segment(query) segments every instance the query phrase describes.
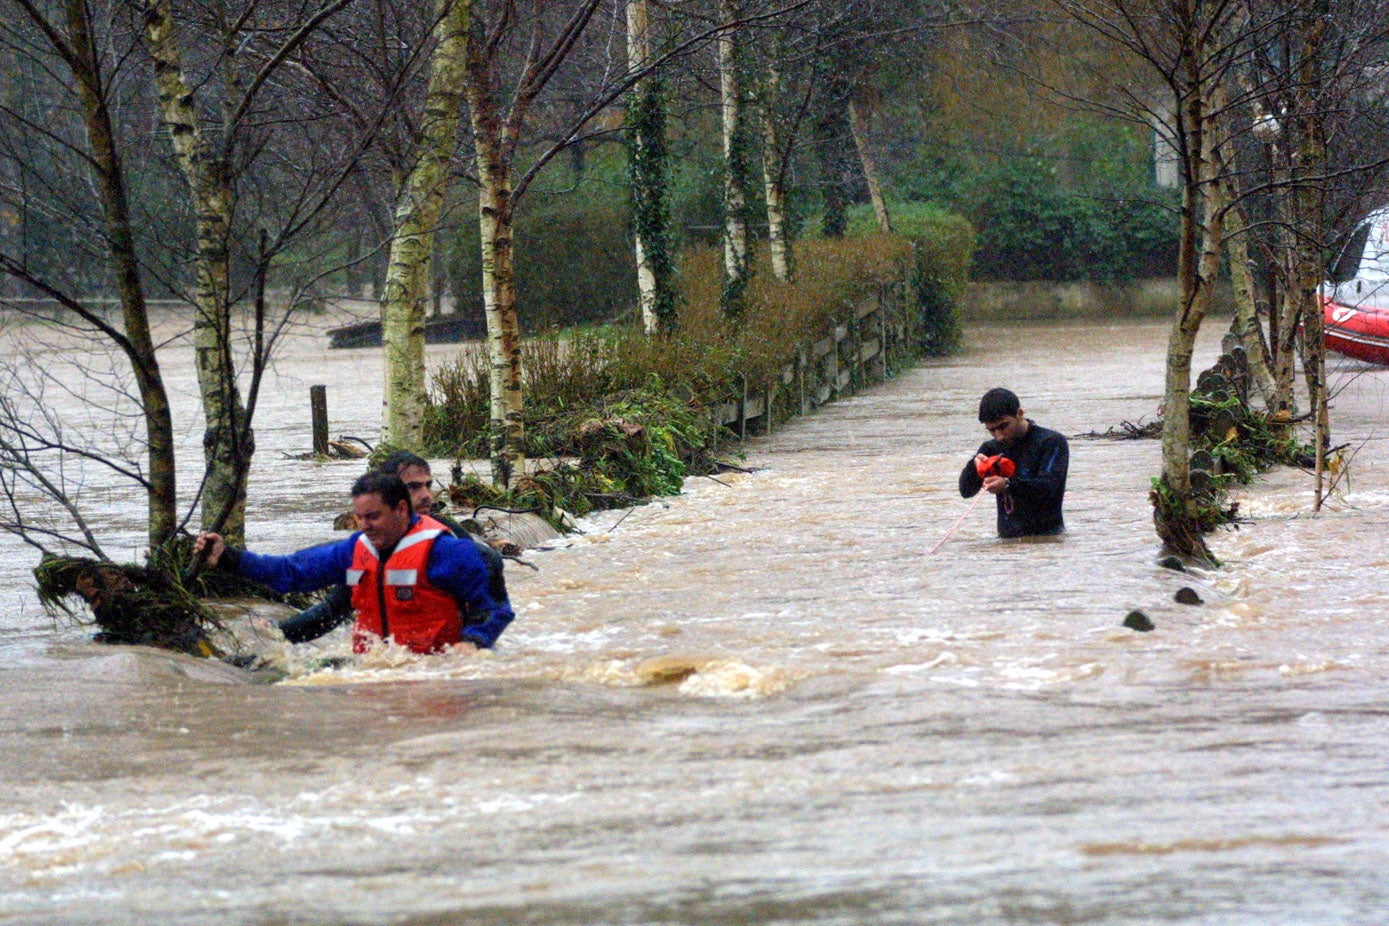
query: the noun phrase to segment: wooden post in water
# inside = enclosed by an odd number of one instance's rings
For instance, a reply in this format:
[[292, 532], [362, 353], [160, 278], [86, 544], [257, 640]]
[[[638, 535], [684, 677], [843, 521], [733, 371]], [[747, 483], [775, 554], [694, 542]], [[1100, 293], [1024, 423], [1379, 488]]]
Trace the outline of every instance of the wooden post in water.
[[766, 390], [766, 399], [764, 405], [764, 435], [771, 436], [773, 429], [773, 405], [776, 391], [775, 380], [768, 379]]
[[747, 378], [745, 374], [741, 376], [741, 396], [738, 405], [738, 428], [740, 441], [745, 441], [747, 436], [747, 412], [748, 390]]
[[312, 385], [310, 389], [312, 440], [313, 453], [322, 456], [328, 455], [329, 449], [326, 385]]
[[799, 413], [803, 416], [808, 413], [806, 390], [806, 370], [807, 364], [805, 347], [801, 346], [798, 351], [796, 366], [796, 378], [798, 390], [799, 406]]

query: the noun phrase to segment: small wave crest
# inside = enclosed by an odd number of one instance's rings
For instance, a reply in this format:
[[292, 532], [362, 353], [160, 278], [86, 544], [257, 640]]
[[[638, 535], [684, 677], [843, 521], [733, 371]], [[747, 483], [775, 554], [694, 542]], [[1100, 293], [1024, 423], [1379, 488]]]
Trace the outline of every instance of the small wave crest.
[[615, 687], [642, 687], [673, 686], [682, 694], [695, 697], [758, 698], [776, 694], [788, 688], [794, 682], [789, 672], [778, 666], [752, 666], [735, 659], [699, 656], [670, 655], [637, 661], [611, 660], [591, 667], [583, 673], [585, 680]]

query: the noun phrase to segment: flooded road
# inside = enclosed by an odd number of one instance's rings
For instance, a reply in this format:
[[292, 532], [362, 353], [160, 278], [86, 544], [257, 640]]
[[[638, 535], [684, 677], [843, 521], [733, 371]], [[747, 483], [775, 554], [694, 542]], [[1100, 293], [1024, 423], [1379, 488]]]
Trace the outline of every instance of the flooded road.
[[[517, 619], [491, 655], [382, 659], [334, 671], [315, 669], [317, 656], [347, 651], [341, 636], [285, 652], [291, 679], [265, 687], [224, 665], [86, 643], [81, 629], [52, 625], [27, 590], [34, 553], [6, 538], [0, 649], [0, 923], [863, 924], [1354, 924], [1389, 921], [1386, 708], [1389, 493], [1389, 373], [1336, 364], [1335, 439], [1358, 450], [1351, 473], [1326, 511], [1313, 517], [1308, 476], [1279, 470], [1241, 494], [1246, 523], [1211, 539], [1225, 569], [1188, 575], [1159, 568], [1146, 488], [1158, 468], [1158, 442], [1087, 440], [1076, 436], [1157, 415], [1166, 332], [1160, 324], [971, 329], [963, 356], [931, 363], [748, 445], [747, 472], [691, 480], [682, 496], [601, 517], [507, 572]], [[261, 551], [284, 551], [334, 536], [326, 524], [362, 465], [289, 460], [309, 448], [307, 385], [327, 382], [333, 433], [376, 434], [380, 365], [370, 351], [322, 351], [318, 338], [302, 337], [278, 364], [261, 413], [250, 541]], [[1073, 437], [1064, 537], [999, 542], [989, 507], [980, 504], [935, 555], [926, 555], [968, 507], [955, 491], [956, 473], [985, 436], [974, 415], [979, 395], [994, 384], [1014, 388], [1033, 420]], [[141, 510], [116, 494], [109, 516], [138, 542]], [[1120, 626], [1130, 608], [1144, 609], [1157, 630], [1139, 634]], [[1220, 331], [1213, 327], [1197, 362], [1213, 361]], [[1175, 604], [1180, 587], [1195, 588], [1203, 605]], [[174, 378], [192, 396], [187, 369]]]

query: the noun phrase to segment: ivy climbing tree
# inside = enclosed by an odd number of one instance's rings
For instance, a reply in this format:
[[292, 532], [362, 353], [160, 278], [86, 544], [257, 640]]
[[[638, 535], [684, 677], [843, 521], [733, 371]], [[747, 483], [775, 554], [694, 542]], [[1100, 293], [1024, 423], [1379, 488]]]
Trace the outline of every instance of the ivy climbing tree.
[[648, 71], [652, 58], [648, 0], [628, 0], [627, 11], [629, 68], [640, 75], [628, 99], [625, 140], [627, 148], [634, 246], [637, 267], [639, 300], [644, 329], [649, 334], [672, 334], [678, 325], [677, 302], [672, 280], [673, 263], [670, 251], [670, 218], [667, 194], [670, 172], [666, 132], [666, 81], [661, 73]]

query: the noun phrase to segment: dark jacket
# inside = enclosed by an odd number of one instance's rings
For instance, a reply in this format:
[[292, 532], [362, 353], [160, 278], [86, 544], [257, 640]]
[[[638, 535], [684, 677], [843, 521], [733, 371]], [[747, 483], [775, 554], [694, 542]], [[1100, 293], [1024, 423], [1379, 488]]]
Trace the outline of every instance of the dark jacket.
[[[1057, 533], [1064, 530], [1062, 507], [1067, 478], [1069, 453], [1067, 439], [1057, 432], [1036, 425], [1029, 419], [1029, 429], [1023, 437], [1009, 447], [993, 439], [985, 441], [977, 452], [987, 456], [1002, 455], [1015, 463], [1016, 473], [1011, 477], [1008, 490], [996, 496], [998, 534], [1004, 538]], [[959, 485], [961, 495], [969, 499], [982, 490], [982, 481], [971, 458], [960, 474]]]

